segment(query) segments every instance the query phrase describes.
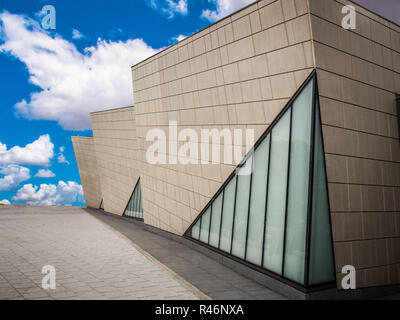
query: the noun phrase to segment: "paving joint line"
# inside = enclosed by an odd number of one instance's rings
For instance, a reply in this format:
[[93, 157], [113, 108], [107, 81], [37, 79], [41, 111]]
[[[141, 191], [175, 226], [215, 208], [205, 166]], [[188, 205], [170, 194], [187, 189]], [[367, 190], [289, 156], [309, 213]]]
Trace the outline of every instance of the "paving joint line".
[[110, 230], [118, 236], [126, 241], [128, 241], [131, 245], [148, 259], [158, 265], [162, 269], [169, 273], [172, 277], [183, 285], [193, 293], [197, 297], [202, 300], [212, 300], [212, 298], [210, 297], [195, 286], [186, 280], [171, 269], [162, 263], [157, 259], [138, 245], [126, 236], [121, 233], [117, 230], [112, 227], [95, 216], [85, 211], [85, 215], [86, 214], [100, 222]]

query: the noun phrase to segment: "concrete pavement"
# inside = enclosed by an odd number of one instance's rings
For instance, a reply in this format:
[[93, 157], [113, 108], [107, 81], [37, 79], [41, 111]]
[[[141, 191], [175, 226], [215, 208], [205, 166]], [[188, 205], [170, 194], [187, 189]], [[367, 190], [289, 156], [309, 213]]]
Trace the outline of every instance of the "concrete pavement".
[[[0, 211], [0, 299], [194, 299], [207, 299], [205, 295], [173, 272], [145, 253], [138, 249], [126, 238], [80, 208], [56, 207], [27, 207], [1, 206]], [[56, 290], [42, 288], [42, 268], [46, 265], [54, 266], [56, 271]]]
[[163, 236], [149, 231], [143, 228], [143, 223], [127, 218], [123, 218], [94, 209], [85, 209], [90, 213], [128, 238], [134, 243], [150, 254], [163, 264], [168, 267], [189, 282], [213, 299], [224, 300], [232, 300], [236, 299], [245, 300], [281, 300], [286, 298], [281, 295], [238, 273], [208, 256], [188, 246]]

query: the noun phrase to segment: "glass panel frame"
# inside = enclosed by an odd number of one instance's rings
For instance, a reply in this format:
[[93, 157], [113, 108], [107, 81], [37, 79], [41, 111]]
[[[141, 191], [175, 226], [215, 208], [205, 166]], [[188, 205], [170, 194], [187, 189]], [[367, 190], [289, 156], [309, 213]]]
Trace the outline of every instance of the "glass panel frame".
[[218, 248], [219, 246], [221, 224], [223, 205], [223, 201], [224, 193], [222, 192], [215, 200], [212, 205], [212, 211], [210, 229], [210, 234], [209, 245], [214, 246], [212, 247]]
[[321, 124], [319, 101], [316, 97], [315, 133], [314, 138], [313, 167], [311, 205], [311, 213], [309, 227], [308, 244], [309, 256], [308, 271], [306, 275], [307, 281], [310, 286], [324, 283], [328, 283], [336, 280], [334, 255], [333, 246], [332, 226], [330, 214], [329, 199], [328, 189], [326, 175], [326, 164], [324, 156], [323, 134]]
[[143, 212], [141, 195], [140, 178], [139, 178], [134, 189], [127, 205], [124, 211], [123, 216], [124, 216], [136, 219], [143, 220]]
[[[326, 168], [321, 125], [317, 120], [320, 115], [316, 70], [307, 79], [254, 146], [254, 154], [248, 154], [242, 164], [252, 163], [250, 179], [238, 174], [244, 165], [239, 165], [236, 171], [231, 175], [185, 234], [238, 260], [244, 262], [256, 269], [286, 280], [294, 285], [306, 288], [322, 284], [312, 279], [310, 266], [312, 258], [315, 229], [312, 218], [315, 212], [313, 185], [316, 179], [315, 174], [326, 184]], [[326, 190], [327, 208], [323, 212], [328, 212], [329, 224], [325, 223], [327, 233], [330, 233], [330, 239], [324, 238], [326, 248], [330, 247], [333, 259], [333, 246], [329, 204], [329, 195]], [[323, 169], [314, 174], [314, 163], [317, 153], [323, 163]], [[317, 130], [321, 131], [321, 138], [322, 151], [315, 148]], [[263, 152], [263, 166], [253, 162]], [[327, 283], [335, 284], [335, 272], [334, 273]], [[334, 263], [329, 262], [330, 269], [334, 270]], [[325, 171], [322, 178], [320, 171]], [[202, 225], [203, 221], [208, 226]]]
[[239, 168], [237, 172], [237, 188], [235, 204], [235, 212], [233, 224], [232, 247], [231, 254], [237, 257], [244, 259], [246, 252], [247, 235], [248, 217], [251, 185], [253, 165], [253, 156], [250, 156], [246, 161], [243, 167]]
[[285, 113], [275, 127], [271, 130], [271, 141], [270, 170], [268, 185], [267, 214], [265, 224], [265, 232], [263, 260], [263, 267], [268, 270], [280, 275], [282, 274], [282, 264], [284, 253], [284, 239], [285, 217], [287, 197], [287, 185], [289, 158], [290, 137], [292, 110], [291, 106]]
[[[255, 151], [254, 156], [254, 169], [251, 188], [250, 204], [249, 215], [247, 240], [246, 255], [245, 259], [250, 262], [260, 266], [262, 265], [263, 253], [266, 207], [268, 187], [269, 163], [271, 145], [270, 140], [271, 135], [269, 134]], [[265, 169], [264, 166], [265, 162], [267, 163]]]
[[224, 200], [223, 205], [221, 225], [220, 238], [219, 249], [226, 252], [231, 252], [232, 235], [234, 216], [233, 212], [234, 213], [236, 194], [237, 177], [235, 176], [228, 184], [224, 190]]
[[200, 234], [200, 220], [198, 220], [196, 224], [192, 227], [191, 232], [191, 236], [195, 239], [199, 240]]
[[203, 242], [208, 244], [209, 240], [209, 231], [211, 215], [211, 205], [202, 216], [201, 219], [200, 236], [199, 240]]
[[309, 209], [309, 193], [310, 161], [312, 146], [311, 146], [313, 134], [312, 122], [314, 105], [314, 79], [312, 79], [299, 95], [292, 105], [292, 115], [288, 174], [285, 230], [283, 266], [283, 275], [287, 278], [300, 284], [304, 285], [305, 277], [307, 230], [307, 225]]

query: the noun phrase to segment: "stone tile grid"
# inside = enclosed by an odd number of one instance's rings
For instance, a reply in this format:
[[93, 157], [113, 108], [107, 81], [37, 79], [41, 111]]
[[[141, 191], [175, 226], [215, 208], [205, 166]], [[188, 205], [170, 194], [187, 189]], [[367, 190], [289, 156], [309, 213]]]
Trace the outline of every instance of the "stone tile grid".
[[93, 127], [94, 139], [97, 162], [97, 167], [100, 177], [101, 190], [103, 195], [104, 207], [106, 211], [121, 215], [126, 207], [138, 178], [137, 168], [135, 165], [137, 154], [135, 107], [130, 107], [109, 111], [96, 113], [91, 116]]
[[[219, 165], [212, 169], [197, 166], [165, 165], [150, 166], [146, 163], [145, 154], [149, 143], [145, 141], [146, 132], [153, 128], [164, 128], [170, 120], [177, 120], [180, 126], [193, 128], [198, 131], [203, 127], [239, 129], [255, 129], [255, 140], [261, 135], [312, 70], [314, 66], [306, 1], [287, 2], [279, 0], [271, 2], [263, 2], [249, 8], [216, 25], [187, 39], [179, 45], [165, 51], [133, 68], [134, 89], [137, 126], [137, 144], [140, 156], [135, 160], [141, 176], [144, 220], [148, 224], [179, 235], [183, 233], [234, 169], [233, 165]], [[279, 56], [285, 56], [287, 63], [280, 63]]]
[[80, 137], [76, 136], [72, 137], [72, 141], [81, 179], [87, 205], [94, 207], [98, 207], [101, 201], [101, 197], [100, 178], [96, 170], [97, 164], [93, 137]]
[[133, 223], [128, 223], [123, 219], [105, 214], [99, 214], [99, 211], [88, 209], [89, 212], [124, 235], [169, 268], [213, 299], [242, 299], [246, 300], [251, 299], [262, 299], [266, 300], [285, 299], [283, 296], [241, 275], [197, 251], [177, 242], [152, 233]]
[[400, 190], [399, 185], [400, 151], [398, 143], [398, 131], [396, 117], [395, 93], [399, 91], [400, 80], [399, 69], [399, 45], [400, 33], [397, 27], [371, 13], [357, 7], [357, 28], [353, 30], [344, 30], [341, 26], [340, 9], [345, 0], [310, 0], [311, 22], [313, 33], [321, 103], [321, 114], [323, 126], [332, 219], [332, 225], [338, 276], [343, 265], [352, 263], [359, 273], [357, 287], [379, 286], [398, 283], [399, 272], [395, 265], [400, 261], [398, 224]]
[[[289, 22], [307, 14], [308, 15], [307, 0], [286, 1], [277, 1], [259, 1], [249, 8], [240, 11], [232, 16], [221, 20], [215, 25], [191, 36], [177, 44], [147, 59], [132, 67], [133, 73], [135, 79], [144, 79], [148, 76], [158, 72], [167, 70], [177, 64], [195, 58], [213, 50], [231, 45], [233, 43], [246, 39], [249, 35], [270, 29], [284, 22]], [[203, 45], [203, 50], [196, 50], [192, 47], [201, 42], [207, 42], [210, 37], [213, 39], [212, 47]], [[141, 89], [136, 85], [135, 90]]]
[[[27, 207], [23, 209], [0, 209], [0, 299], [174, 299], [199, 299], [196, 295], [165, 270], [142, 254], [128, 241], [80, 209], [68, 208], [49, 208]], [[40, 271], [44, 265], [53, 265], [56, 269], [56, 290], [44, 290], [41, 286], [43, 275]]]

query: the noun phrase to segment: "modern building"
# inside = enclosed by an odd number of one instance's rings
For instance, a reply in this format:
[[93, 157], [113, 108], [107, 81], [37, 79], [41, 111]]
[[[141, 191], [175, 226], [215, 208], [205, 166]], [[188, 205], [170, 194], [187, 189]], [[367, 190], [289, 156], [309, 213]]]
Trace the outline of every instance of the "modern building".
[[[349, 1], [341, 0], [264, 0], [256, 2], [132, 67], [134, 107], [92, 113], [93, 137], [72, 137], [86, 200], [88, 207], [101, 208], [108, 212], [143, 220], [145, 225], [183, 238], [242, 272], [281, 291], [309, 293], [327, 289], [343, 296], [398, 288], [400, 281], [400, 142], [399, 138], [400, 50], [400, 26], [393, 23]], [[227, 139], [213, 140], [211, 149], [221, 154], [224, 161], [150, 162], [147, 154], [154, 144], [148, 132], [165, 132], [166, 148], [157, 150], [160, 158], [176, 160], [178, 148], [186, 143], [185, 128], [200, 135], [203, 129], [255, 130], [254, 148], [250, 150], [244, 138], [231, 140], [232, 149], [243, 151], [240, 164], [225, 162]], [[357, 291], [344, 291], [342, 285], [344, 266], [355, 266]], [[356, 10], [356, 29], [344, 29], [342, 8], [351, 4]], [[204, 149], [204, 141], [191, 141], [198, 151]], [[171, 130], [171, 122], [182, 135], [178, 141]]]

